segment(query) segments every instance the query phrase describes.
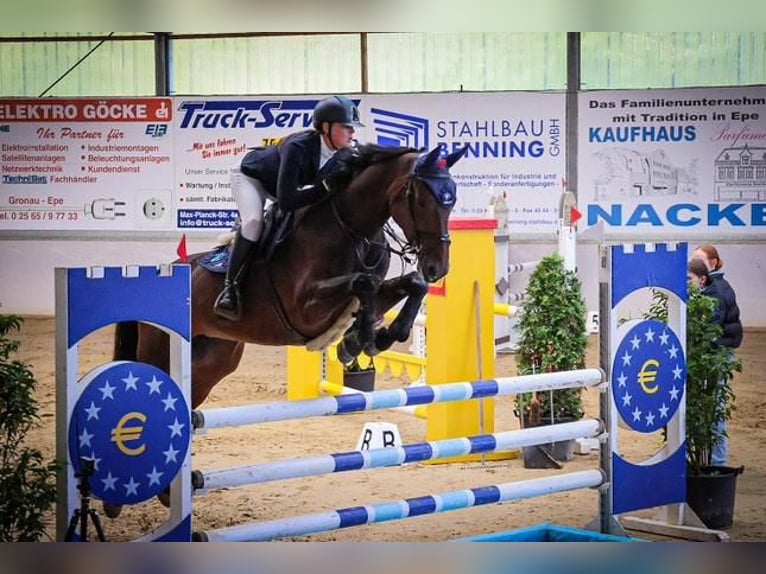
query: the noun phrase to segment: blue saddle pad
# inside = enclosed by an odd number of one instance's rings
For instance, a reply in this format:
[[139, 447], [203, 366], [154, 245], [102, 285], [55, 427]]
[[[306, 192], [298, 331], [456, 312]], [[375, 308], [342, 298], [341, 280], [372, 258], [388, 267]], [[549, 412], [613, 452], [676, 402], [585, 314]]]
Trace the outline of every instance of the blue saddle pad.
[[[255, 263], [265, 263], [269, 262], [276, 248], [285, 241], [291, 229], [294, 218], [294, 212], [284, 213], [272, 207], [265, 213], [262, 235], [250, 257], [254, 258]], [[198, 263], [204, 268], [214, 273], [225, 274], [229, 266], [232, 244], [219, 246], [198, 259]]]
[[201, 257], [198, 261], [199, 265], [212, 272], [221, 274], [225, 274], [227, 271], [229, 266], [230, 252], [230, 245], [224, 245], [216, 248], [209, 253]]

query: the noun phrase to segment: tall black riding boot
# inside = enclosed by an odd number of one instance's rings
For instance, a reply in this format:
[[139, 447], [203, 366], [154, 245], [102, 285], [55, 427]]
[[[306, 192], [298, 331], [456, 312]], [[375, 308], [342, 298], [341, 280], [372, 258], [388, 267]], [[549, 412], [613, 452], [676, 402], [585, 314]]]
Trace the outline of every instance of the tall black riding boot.
[[250, 259], [251, 251], [256, 243], [243, 237], [238, 231], [232, 249], [224, 287], [215, 302], [214, 309], [217, 314], [232, 321], [239, 321], [241, 317], [240, 291], [239, 286], [246, 273]]

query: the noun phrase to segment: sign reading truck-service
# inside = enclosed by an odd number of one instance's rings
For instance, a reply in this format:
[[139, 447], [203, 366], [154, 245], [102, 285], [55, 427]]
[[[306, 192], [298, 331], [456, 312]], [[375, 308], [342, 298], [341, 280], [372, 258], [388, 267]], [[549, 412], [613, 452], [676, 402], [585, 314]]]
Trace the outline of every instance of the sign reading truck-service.
[[766, 91], [762, 88], [721, 88], [668, 90], [587, 92], [579, 96], [579, 205], [585, 212], [586, 226], [603, 225], [607, 234], [617, 236], [626, 231], [650, 231], [653, 236], [675, 235], [684, 230], [703, 230], [713, 241], [717, 235], [766, 234]]
[[176, 141], [175, 184], [177, 228], [191, 229], [228, 228], [234, 223], [238, 214], [230, 189], [229, 173], [240, 161], [249, 148], [274, 144], [290, 133], [311, 128], [313, 110], [320, 97], [290, 99], [289, 98], [234, 98], [176, 99], [175, 137]]

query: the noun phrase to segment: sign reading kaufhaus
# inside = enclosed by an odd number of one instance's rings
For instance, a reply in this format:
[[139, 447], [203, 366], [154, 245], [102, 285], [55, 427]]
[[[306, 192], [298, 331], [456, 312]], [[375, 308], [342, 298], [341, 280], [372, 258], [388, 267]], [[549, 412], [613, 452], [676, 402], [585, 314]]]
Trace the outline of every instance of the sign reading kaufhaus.
[[586, 226], [603, 224], [608, 235], [617, 236], [626, 231], [645, 231], [657, 236], [676, 236], [682, 230], [702, 230], [713, 241], [720, 235], [766, 235], [766, 91], [763, 87], [739, 88], [585, 92], [579, 96], [579, 203], [586, 216]]

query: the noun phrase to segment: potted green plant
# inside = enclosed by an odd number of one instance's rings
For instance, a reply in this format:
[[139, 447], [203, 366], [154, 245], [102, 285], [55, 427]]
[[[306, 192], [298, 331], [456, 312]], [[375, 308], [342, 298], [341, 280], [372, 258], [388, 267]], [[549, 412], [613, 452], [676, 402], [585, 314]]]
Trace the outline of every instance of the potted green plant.
[[363, 368], [357, 356], [350, 364], [344, 365], [343, 372], [343, 382], [344, 386], [363, 392], [369, 392], [374, 391], [374, 387], [376, 371], [372, 357], [369, 360], [369, 364]]
[[[575, 272], [565, 268], [563, 259], [557, 252], [542, 259], [531, 275], [524, 299], [523, 312], [517, 328], [520, 334], [516, 357], [517, 370], [522, 374], [566, 371], [584, 367], [588, 340], [586, 332], [586, 309], [582, 293], [581, 283]], [[516, 412], [520, 419], [522, 427], [536, 426], [568, 422], [582, 418], [583, 414], [582, 389], [563, 389], [554, 391], [520, 394], [515, 397]], [[525, 449], [525, 465], [529, 467], [538, 466], [532, 459], [535, 454], [543, 454], [543, 459], [568, 460], [572, 457], [574, 441], [563, 441], [546, 450], [544, 446]]]
[[[724, 528], [732, 524], [737, 477], [743, 469], [724, 466], [712, 466], [711, 461], [713, 447], [726, 431], [720, 430], [720, 423], [731, 420], [735, 397], [731, 385], [734, 373], [743, 371], [741, 361], [731, 358], [729, 349], [713, 344], [722, 332], [721, 326], [710, 322], [718, 300], [701, 293], [696, 286], [691, 284], [687, 306], [686, 361], [687, 365], [686, 402], [687, 503], [709, 528]], [[667, 322], [667, 295], [655, 290], [647, 317]]]

